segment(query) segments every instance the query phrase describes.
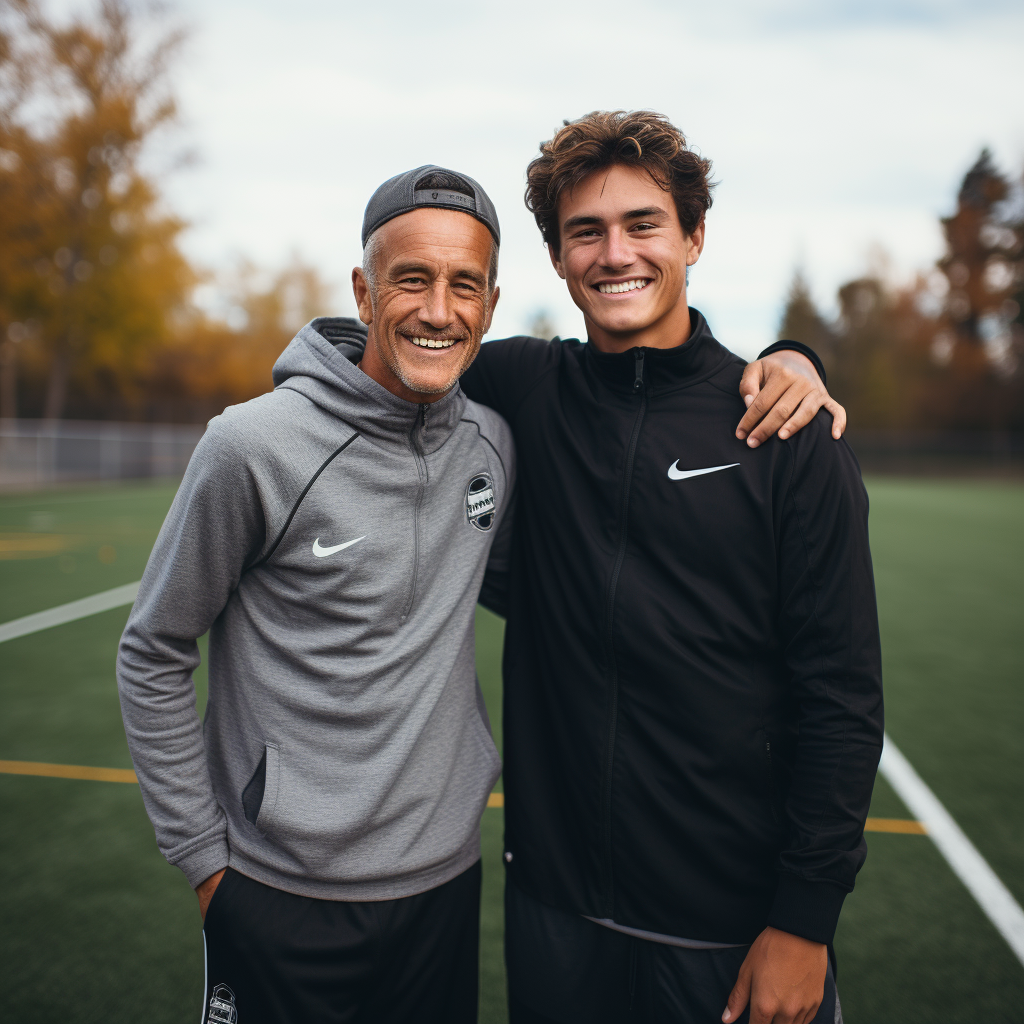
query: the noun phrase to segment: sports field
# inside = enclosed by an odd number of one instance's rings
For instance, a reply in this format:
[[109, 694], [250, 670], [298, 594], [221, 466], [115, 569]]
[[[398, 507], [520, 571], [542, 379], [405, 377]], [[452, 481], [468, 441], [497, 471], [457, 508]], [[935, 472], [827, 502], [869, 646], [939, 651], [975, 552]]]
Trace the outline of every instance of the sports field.
[[[203, 981], [198, 905], [182, 875], [161, 860], [135, 784], [32, 774], [57, 764], [130, 770], [113, 673], [116, 645], [129, 609], [123, 606], [0, 642], [0, 1020], [30, 1024], [137, 1021], [174, 1023], [198, 1019]], [[1021, 484], [877, 479], [870, 481], [872, 537], [882, 630], [889, 734], [1019, 903], [1024, 903], [1024, 490]], [[869, 860], [845, 909], [837, 940], [839, 987], [847, 1024], [1015, 1023], [1024, 1020], [1024, 968], [927, 836], [914, 832], [869, 832]], [[0, 624], [137, 581], [175, 488], [140, 485], [0, 497]], [[501, 809], [485, 812], [481, 1021], [505, 1021], [501, 945]], [[495, 728], [500, 731], [500, 620], [478, 612], [478, 664]], [[878, 780], [871, 815], [889, 821], [913, 818], [884, 780]], [[202, 705], [206, 678], [197, 678]]]

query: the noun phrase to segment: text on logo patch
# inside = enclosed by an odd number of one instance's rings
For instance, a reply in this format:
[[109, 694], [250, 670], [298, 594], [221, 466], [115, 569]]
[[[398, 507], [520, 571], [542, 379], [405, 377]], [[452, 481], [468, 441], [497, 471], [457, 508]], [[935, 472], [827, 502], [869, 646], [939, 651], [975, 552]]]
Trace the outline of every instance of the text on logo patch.
[[482, 473], [473, 477], [468, 486], [466, 496], [466, 511], [468, 522], [475, 528], [484, 532], [490, 530], [493, 524], [495, 505], [493, 483], [488, 474]]

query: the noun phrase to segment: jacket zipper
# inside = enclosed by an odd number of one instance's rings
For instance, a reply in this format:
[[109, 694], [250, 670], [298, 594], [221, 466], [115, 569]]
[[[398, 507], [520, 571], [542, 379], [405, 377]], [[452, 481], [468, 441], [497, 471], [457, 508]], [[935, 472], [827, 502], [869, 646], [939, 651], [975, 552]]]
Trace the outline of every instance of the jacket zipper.
[[609, 585], [607, 603], [606, 634], [610, 679], [610, 702], [602, 804], [602, 817], [605, 872], [604, 913], [606, 917], [614, 917], [614, 883], [612, 865], [611, 811], [612, 793], [612, 777], [617, 724], [619, 682], [615, 658], [613, 621], [616, 590], [627, 546], [627, 525], [630, 491], [637, 444], [646, 409], [646, 391], [644, 387], [644, 349], [638, 347], [635, 352], [635, 378], [633, 384], [634, 393], [640, 393], [640, 407], [634, 423], [625, 468], [620, 516], [620, 542]]
[[[420, 545], [420, 510], [428, 474], [422, 447], [422, 436], [425, 432], [426, 423], [427, 405], [422, 403], [411, 432], [410, 443], [416, 464], [418, 477], [418, 487], [414, 507], [414, 527], [413, 531], [414, 559], [410, 585], [409, 595], [401, 616], [400, 624], [404, 624], [412, 610], [415, 598], [418, 576]], [[416, 440], [418, 430], [420, 434], [420, 441]]]
[[765, 745], [768, 773], [769, 797], [769, 802], [773, 818], [777, 826], [781, 824], [779, 813], [776, 806], [777, 798], [773, 767], [770, 740], [766, 740]]

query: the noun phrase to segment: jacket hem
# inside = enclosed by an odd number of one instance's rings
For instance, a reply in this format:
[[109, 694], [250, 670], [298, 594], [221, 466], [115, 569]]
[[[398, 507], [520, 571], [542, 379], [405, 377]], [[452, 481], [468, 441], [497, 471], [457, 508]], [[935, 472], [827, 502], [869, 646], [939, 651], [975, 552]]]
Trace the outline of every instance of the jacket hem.
[[810, 881], [788, 873], [780, 873], [774, 902], [768, 917], [769, 926], [824, 944], [832, 944], [841, 911], [847, 892], [837, 885], [828, 882]]
[[230, 850], [230, 867], [256, 881], [276, 889], [293, 894], [317, 899], [350, 902], [371, 902], [405, 898], [434, 889], [452, 880], [474, 865], [481, 857], [479, 838], [475, 836], [457, 855], [441, 865], [395, 878], [360, 882], [349, 882], [296, 876], [283, 873], [250, 857], [237, 849]]

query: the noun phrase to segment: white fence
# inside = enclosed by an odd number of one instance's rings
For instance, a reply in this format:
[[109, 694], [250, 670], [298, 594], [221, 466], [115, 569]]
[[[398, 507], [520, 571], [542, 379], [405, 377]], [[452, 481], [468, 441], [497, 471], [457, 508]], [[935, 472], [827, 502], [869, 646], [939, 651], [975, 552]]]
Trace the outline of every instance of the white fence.
[[0, 489], [41, 487], [66, 482], [181, 476], [204, 430], [204, 426], [71, 421], [0, 420]]

